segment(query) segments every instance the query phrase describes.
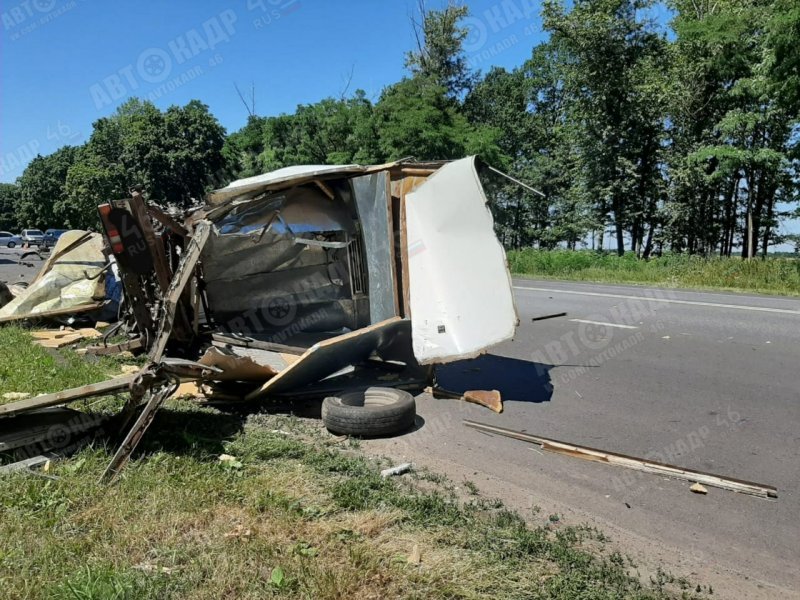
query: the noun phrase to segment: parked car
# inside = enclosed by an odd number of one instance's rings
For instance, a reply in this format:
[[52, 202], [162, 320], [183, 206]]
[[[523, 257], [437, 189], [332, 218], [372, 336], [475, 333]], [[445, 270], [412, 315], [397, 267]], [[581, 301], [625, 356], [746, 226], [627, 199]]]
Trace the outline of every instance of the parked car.
[[21, 237], [10, 232], [0, 231], [0, 246], [4, 246], [9, 248], [13, 248], [18, 245], [22, 245], [22, 241]]
[[35, 245], [37, 246], [42, 245], [44, 238], [44, 234], [41, 230], [35, 229], [23, 229], [21, 235], [22, 241], [31, 245]]
[[68, 230], [64, 229], [49, 229], [45, 231], [42, 245], [47, 248], [55, 246], [56, 243], [61, 236]]

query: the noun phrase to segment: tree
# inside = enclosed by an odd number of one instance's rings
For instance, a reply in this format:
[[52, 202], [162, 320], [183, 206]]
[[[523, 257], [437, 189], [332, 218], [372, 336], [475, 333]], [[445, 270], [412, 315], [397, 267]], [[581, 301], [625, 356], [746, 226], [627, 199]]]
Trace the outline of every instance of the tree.
[[0, 230], [13, 231], [20, 229], [16, 214], [16, 205], [19, 199], [19, 189], [17, 185], [6, 183], [0, 183]]
[[489, 162], [502, 162], [501, 154], [497, 145], [498, 131], [491, 127], [470, 124], [467, 119], [447, 97], [445, 88], [425, 76], [419, 75], [405, 79], [385, 90], [375, 108], [376, 128], [380, 137], [380, 151], [389, 161], [411, 156], [420, 160], [429, 160], [458, 158], [468, 154], [479, 154]]
[[451, 0], [443, 10], [427, 10], [424, 2], [420, 0], [419, 7], [421, 23], [411, 20], [417, 44], [417, 49], [406, 53], [406, 66], [415, 77], [420, 76], [431, 81], [445, 90], [446, 95], [451, 99], [459, 98], [472, 87], [477, 78], [470, 70], [463, 52], [463, 43], [469, 31], [459, 23], [469, 14], [467, 6], [454, 4]]
[[71, 146], [65, 146], [45, 157], [39, 155], [32, 160], [18, 180], [19, 196], [16, 213], [17, 222], [22, 227], [37, 227], [42, 228], [64, 226], [63, 222], [56, 210], [57, 205], [66, 201], [66, 179], [68, 170], [77, 160], [79, 148]]
[[658, 95], [652, 83], [663, 59], [664, 41], [653, 30], [652, 25], [638, 16], [649, 4], [648, 0], [577, 0], [568, 12], [559, 0], [548, 0], [543, 8], [544, 26], [551, 34], [551, 43], [556, 49], [564, 86], [573, 105], [568, 114], [581, 129], [576, 139], [580, 147], [587, 191], [596, 199], [598, 216], [612, 215], [618, 254], [624, 254], [625, 233], [628, 228], [634, 251], [642, 235], [644, 221], [651, 220], [655, 202], [653, 198], [660, 173], [654, 153], [660, 144], [662, 114], [651, 106]]

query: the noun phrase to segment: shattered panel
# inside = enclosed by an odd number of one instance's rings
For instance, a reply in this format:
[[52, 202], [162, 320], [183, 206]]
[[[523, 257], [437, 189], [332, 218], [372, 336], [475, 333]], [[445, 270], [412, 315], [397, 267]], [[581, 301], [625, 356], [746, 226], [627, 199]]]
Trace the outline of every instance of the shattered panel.
[[83, 231], [68, 231], [61, 236], [51, 252], [53, 257], [85, 235], [86, 240], [57, 258], [54, 262], [48, 263], [38, 277], [25, 291], [0, 309], [0, 319], [25, 316], [93, 306], [105, 298], [105, 277], [101, 274], [108, 264], [102, 252], [104, 238], [99, 234], [88, 235]]

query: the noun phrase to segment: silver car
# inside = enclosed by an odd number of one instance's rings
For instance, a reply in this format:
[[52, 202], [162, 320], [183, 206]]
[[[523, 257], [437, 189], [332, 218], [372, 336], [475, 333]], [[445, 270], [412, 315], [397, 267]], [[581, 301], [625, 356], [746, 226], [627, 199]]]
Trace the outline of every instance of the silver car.
[[44, 240], [44, 234], [41, 230], [35, 229], [23, 229], [21, 235], [22, 241], [29, 244], [38, 246], [42, 244]]
[[22, 240], [21, 237], [10, 232], [0, 231], [0, 247], [14, 248], [15, 247], [22, 244]]

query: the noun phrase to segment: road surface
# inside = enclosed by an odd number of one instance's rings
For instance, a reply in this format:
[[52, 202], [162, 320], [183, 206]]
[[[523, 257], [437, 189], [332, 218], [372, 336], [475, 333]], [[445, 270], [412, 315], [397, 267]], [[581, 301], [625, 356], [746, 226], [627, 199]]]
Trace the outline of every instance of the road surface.
[[[418, 411], [424, 423], [412, 434], [364, 444], [370, 451], [423, 464], [448, 474], [457, 484], [465, 479], [524, 513], [537, 505], [542, 511], [531, 518], [543, 520], [556, 511], [569, 523], [591, 522], [604, 530], [646, 570], [661, 562], [676, 574], [714, 585], [715, 597], [800, 597], [800, 299], [516, 279], [514, 292], [521, 322], [516, 338], [493, 349], [488, 356], [439, 368], [439, 383], [447, 389], [499, 389], [506, 403], [502, 415], [456, 400], [435, 400], [425, 394], [418, 398]], [[714, 488], [705, 497], [689, 492], [689, 483], [539, 451], [537, 446], [465, 428], [460, 421], [465, 418], [552, 438], [777, 486], [778, 500], [767, 500]], [[532, 322], [531, 318], [564, 311], [567, 317]]]

